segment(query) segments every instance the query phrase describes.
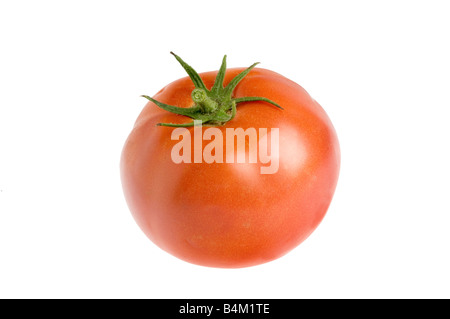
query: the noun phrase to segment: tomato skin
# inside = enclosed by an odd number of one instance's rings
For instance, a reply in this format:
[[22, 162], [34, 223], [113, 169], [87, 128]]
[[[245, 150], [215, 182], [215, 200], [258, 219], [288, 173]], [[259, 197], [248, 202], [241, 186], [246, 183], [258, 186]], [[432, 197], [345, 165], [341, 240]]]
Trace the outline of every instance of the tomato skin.
[[[276, 259], [293, 249], [308, 237], [321, 222], [331, 202], [337, 183], [340, 164], [340, 152], [337, 136], [332, 124], [324, 110], [301, 86], [274, 72], [256, 67], [239, 83], [233, 93], [233, 97], [262, 96], [270, 99], [283, 106], [282, 110], [260, 101], [242, 103], [238, 106], [235, 118], [218, 128], [225, 134], [226, 128], [279, 128], [279, 168], [276, 174], [260, 174], [259, 164], [221, 163], [188, 163], [175, 164], [171, 158], [172, 147], [178, 142], [171, 139], [173, 128], [155, 126], [159, 122], [176, 123], [188, 123], [191, 119], [162, 110], [149, 101], [136, 121], [135, 125], [124, 146], [121, 159], [121, 176], [125, 197], [131, 212], [142, 231], [160, 248], [187, 262], [210, 267], [235, 268], [253, 266]], [[153, 97], [160, 102], [181, 107], [189, 107], [193, 105], [191, 93], [195, 86], [187, 77], [172, 82]], [[213, 85], [217, 71], [199, 74], [208, 89]], [[244, 68], [227, 69], [224, 86]]]

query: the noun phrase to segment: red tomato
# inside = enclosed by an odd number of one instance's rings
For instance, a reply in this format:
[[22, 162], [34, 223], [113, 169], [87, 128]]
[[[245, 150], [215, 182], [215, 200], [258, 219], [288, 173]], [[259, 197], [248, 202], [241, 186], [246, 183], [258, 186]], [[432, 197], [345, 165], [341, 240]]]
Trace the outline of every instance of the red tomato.
[[[179, 128], [158, 126], [157, 123], [190, 123], [193, 119], [158, 108], [154, 101], [186, 109], [195, 106], [191, 94], [195, 87], [195, 72], [188, 77], [174, 81], [159, 91], [141, 112], [125, 144], [121, 159], [121, 177], [126, 200], [137, 223], [150, 240], [167, 252], [185, 261], [203, 266], [233, 268], [252, 266], [276, 259], [293, 249], [308, 237], [322, 220], [329, 206], [337, 184], [340, 162], [340, 152], [336, 133], [327, 115], [320, 105], [299, 85], [277, 73], [262, 68], [251, 68], [250, 72], [239, 82], [230, 95], [234, 99], [257, 96], [267, 98], [281, 106], [283, 110], [265, 101], [251, 101], [239, 103], [235, 117], [224, 123], [212, 122], [217, 134], [222, 133], [225, 141], [228, 128], [253, 128], [257, 131], [257, 142], [261, 144], [264, 137], [258, 129], [278, 129], [279, 139], [270, 141], [271, 150], [279, 150], [270, 161], [278, 161], [278, 168], [275, 173], [263, 174], [261, 168], [270, 165], [261, 161], [240, 163], [225, 160], [230, 152], [250, 154], [250, 137], [245, 141], [245, 149], [238, 145], [228, 149], [223, 145], [224, 162], [194, 163], [195, 132], [205, 133], [210, 127], [207, 122], [200, 127], [184, 128], [189, 134], [184, 136], [192, 146], [191, 163], [176, 163], [173, 159], [173, 150], [181, 141], [172, 139], [172, 133]], [[212, 88], [218, 75], [217, 71], [199, 74], [208, 91]], [[224, 78], [224, 87], [246, 68], [242, 68], [227, 69]], [[201, 150], [205, 150], [210, 141], [204, 138]], [[225, 72], [225, 58], [219, 76]]]

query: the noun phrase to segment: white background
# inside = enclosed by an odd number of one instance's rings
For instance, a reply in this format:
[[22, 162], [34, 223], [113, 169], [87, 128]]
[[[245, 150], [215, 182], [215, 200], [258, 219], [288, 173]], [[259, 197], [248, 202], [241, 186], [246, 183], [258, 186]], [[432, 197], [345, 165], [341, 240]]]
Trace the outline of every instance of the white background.
[[[450, 172], [449, 129], [450, 113], [450, 9], [447, 1], [109, 1], [1, 1], [0, 9], [0, 298], [450, 298]], [[168, 83], [186, 75], [170, 53], [172, 49], [200, 72], [218, 69], [223, 55], [228, 54], [228, 67], [243, 67], [260, 60], [262, 67], [276, 71], [302, 85], [325, 109], [335, 126], [341, 143], [342, 159], [341, 175], [333, 202], [322, 224], [306, 241], [282, 258], [263, 265], [244, 269], [224, 270], [191, 265], [165, 253], [148, 240], [133, 220], [124, 200], [119, 175], [119, 159], [123, 144], [145, 102], [141, 94], [152, 95]]]

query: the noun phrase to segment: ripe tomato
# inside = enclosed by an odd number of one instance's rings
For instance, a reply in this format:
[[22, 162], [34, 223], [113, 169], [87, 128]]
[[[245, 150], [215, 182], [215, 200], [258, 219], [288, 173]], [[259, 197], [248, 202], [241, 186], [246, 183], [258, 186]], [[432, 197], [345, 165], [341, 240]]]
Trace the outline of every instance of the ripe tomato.
[[[273, 260], [287, 253], [306, 239], [321, 222], [329, 206], [337, 184], [340, 162], [340, 152], [336, 133], [327, 115], [320, 105], [299, 85], [277, 73], [262, 68], [238, 68], [226, 69], [225, 58], [220, 71], [198, 74], [175, 55], [190, 76], [172, 82], [157, 93], [147, 104], [139, 116], [124, 146], [121, 159], [121, 179], [126, 200], [134, 218], [145, 234], [159, 247], [182, 260], [203, 266], [233, 268], [252, 266]], [[271, 161], [279, 161], [276, 173], [262, 174], [260, 169], [269, 164], [231, 161], [207, 163], [204, 159], [198, 164], [194, 159], [190, 162], [174, 162], [172, 153], [181, 138], [173, 140], [173, 132], [179, 128], [159, 126], [159, 122], [191, 125], [192, 120], [187, 117], [169, 112], [161, 106], [170, 105], [185, 109], [195, 106], [193, 90], [201, 85], [201, 79], [208, 93], [217, 81], [220, 87], [221, 76], [225, 87], [242, 71], [250, 72], [236, 84], [230, 95], [239, 102], [235, 116], [222, 123], [212, 119], [216, 140], [221, 132], [225, 138], [228, 128], [256, 129], [278, 129], [279, 140], [274, 139], [269, 143], [272, 151], [278, 149]], [[210, 128], [206, 120], [201, 127], [186, 127], [184, 137], [195, 152], [195, 139]], [[245, 148], [239, 145], [214, 151], [224, 154], [244, 152], [248, 157], [250, 138], [246, 138]], [[246, 97], [260, 96], [271, 100], [272, 104], [262, 100], [238, 100]], [[205, 149], [210, 141], [204, 137], [200, 152]], [[259, 145], [267, 135], [257, 134]], [[200, 135], [195, 136], [195, 130], [200, 130]]]

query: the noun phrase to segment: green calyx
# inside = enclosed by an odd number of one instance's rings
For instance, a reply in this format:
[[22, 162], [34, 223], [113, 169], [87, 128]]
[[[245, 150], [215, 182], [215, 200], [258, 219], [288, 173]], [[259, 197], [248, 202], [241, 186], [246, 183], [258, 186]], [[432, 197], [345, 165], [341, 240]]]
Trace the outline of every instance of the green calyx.
[[255, 63], [233, 78], [227, 86], [223, 88], [223, 83], [226, 70], [226, 54], [223, 58], [222, 64], [219, 70], [212, 88], [208, 90], [197, 72], [177, 55], [171, 52], [188, 74], [195, 86], [191, 94], [192, 99], [194, 103], [193, 107], [184, 108], [165, 104], [145, 95], [141, 95], [163, 109], [170, 112], [192, 118], [192, 122], [180, 124], [166, 123], [159, 123], [158, 126], [183, 127], [187, 127], [200, 124], [217, 125], [221, 125], [233, 119], [236, 113], [236, 104], [251, 101], [263, 101], [271, 104], [281, 109], [283, 108], [276, 103], [264, 97], [250, 97], [232, 98], [232, 94], [237, 84], [259, 63]]

